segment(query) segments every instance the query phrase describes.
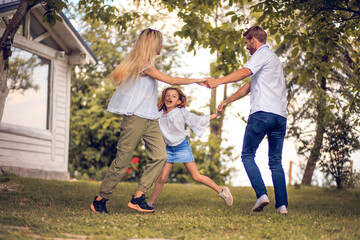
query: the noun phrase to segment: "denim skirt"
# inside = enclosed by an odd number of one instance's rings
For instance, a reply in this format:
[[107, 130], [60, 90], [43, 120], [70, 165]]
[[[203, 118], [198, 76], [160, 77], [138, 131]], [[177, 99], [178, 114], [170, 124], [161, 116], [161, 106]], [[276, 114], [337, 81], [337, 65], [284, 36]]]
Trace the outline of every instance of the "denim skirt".
[[176, 146], [166, 146], [167, 158], [167, 162], [176, 163], [185, 163], [194, 161], [194, 159], [189, 142], [187, 138], [185, 138], [185, 140], [183, 142]]

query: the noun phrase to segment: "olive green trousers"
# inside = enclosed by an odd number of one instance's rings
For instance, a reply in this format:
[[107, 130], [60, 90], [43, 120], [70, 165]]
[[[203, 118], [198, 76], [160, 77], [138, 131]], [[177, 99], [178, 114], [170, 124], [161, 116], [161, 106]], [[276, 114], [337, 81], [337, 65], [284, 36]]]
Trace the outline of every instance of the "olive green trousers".
[[108, 199], [113, 192], [116, 186], [126, 173], [126, 170], [131, 162], [134, 150], [141, 139], [144, 140], [145, 150], [148, 160], [145, 170], [140, 179], [138, 186], [138, 190], [144, 192], [148, 191], [157, 179], [166, 162], [166, 147], [159, 125], [158, 120], [150, 120], [133, 115], [131, 116], [124, 116], [121, 126], [120, 137], [117, 146], [117, 152], [116, 157], [111, 164], [100, 187], [99, 195], [104, 198]]

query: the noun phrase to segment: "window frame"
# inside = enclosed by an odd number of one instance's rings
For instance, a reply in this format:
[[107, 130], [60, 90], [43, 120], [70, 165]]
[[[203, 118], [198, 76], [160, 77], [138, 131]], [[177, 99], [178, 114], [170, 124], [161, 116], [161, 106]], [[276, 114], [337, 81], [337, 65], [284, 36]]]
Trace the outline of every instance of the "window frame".
[[[54, 112], [54, 76], [55, 66], [54, 61], [58, 55], [58, 51], [47, 46], [43, 44], [35, 42], [31, 40], [27, 39], [27, 37], [16, 34], [13, 46], [20, 49], [47, 59], [50, 61], [49, 68], [48, 98], [47, 121], [48, 129], [40, 129], [24, 126], [7, 123], [0, 122], [0, 131], [2, 132], [14, 134], [24, 136], [33, 137], [41, 139], [52, 140], [53, 138]], [[4, 29], [0, 29], [1, 35]]]

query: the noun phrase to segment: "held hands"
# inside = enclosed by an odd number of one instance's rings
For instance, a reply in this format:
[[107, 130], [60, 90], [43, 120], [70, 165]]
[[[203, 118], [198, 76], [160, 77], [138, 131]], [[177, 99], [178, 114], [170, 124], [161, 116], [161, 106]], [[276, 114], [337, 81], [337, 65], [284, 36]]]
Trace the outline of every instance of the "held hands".
[[212, 77], [206, 77], [200, 81], [197, 82], [197, 84], [198, 84], [205, 87], [210, 88], [216, 88], [219, 84], [218, 80]]
[[[205, 87], [210, 88], [216, 88], [219, 84], [220, 86], [220, 81], [212, 77], [205, 77], [203, 81], [200, 81], [196, 83], [198, 84]], [[218, 106], [216, 114], [212, 114], [214, 115], [213, 117], [215, 118], [221, 115], [229, 103], [225, 101], [218, 105]]]
[[205, 83], [208, 87], [209, 88], [215, 88], [220, 84], [218, 80], [212, 77], [206, 77], [205, 80], [206, 80]]
[[223, 111], [219, 111], [219, 109], [217, 109], [217, 112], [213, 114], [210, 115], [210, 120], [216, 119], [218, 117], [223, 113]]
[[217, 112], [219, 113], [220, 111], [220, 114], [223, 112], [228, 104], [229, 103], [226, 103], [225, 101], [223, 102], [222, 103], [218, 105]]
[[216, 112], [217, 116], [219, 116], [223, 113], [225, 109], [228, 104], [224, 102], [223, 102], [220, 104], [219, 105], [217, 109], [217, 114]]
[[207, 86], [206, 81], [202, 80], [202, 82], [197, 82], [198, 85], [203, 86], [208, 88], [208, 84]]
[[216, 116], [216, 117], [220, 116], [223, 112], [224, 111], [219, 111], [219, 109], [217, 109]]

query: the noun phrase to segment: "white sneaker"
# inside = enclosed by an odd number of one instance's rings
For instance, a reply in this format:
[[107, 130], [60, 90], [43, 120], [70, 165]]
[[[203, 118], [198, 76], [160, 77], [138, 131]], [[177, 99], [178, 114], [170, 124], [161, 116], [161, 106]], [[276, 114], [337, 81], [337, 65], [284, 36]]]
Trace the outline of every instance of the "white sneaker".
[[256, 212], [260, 212], [264, 210], [262, 209], [269, 204], [269, 199], [267, 195], [265, 194], [264, 194], [259, 198], [258, 198], [253, 208], [252, 207], [252, 211]]
[[285, 205], [283, 205], [277, 208], [277, 213], [281, 214], [282, 215], [287, 215], [288, 213], [287, 209]]
[[151, 202], [153, 201], [149, 200], [147, 203], [147, 205], [153, 208], [155, 207], [155, 204]]
[[219, 195], [225, 202], [228, 206], [231, 206], [233, 203], [233, 198], [228, 187], [224, 187], [223, 189], [222, 187], [222, 191]]

